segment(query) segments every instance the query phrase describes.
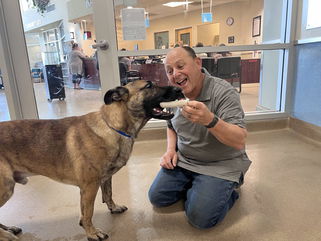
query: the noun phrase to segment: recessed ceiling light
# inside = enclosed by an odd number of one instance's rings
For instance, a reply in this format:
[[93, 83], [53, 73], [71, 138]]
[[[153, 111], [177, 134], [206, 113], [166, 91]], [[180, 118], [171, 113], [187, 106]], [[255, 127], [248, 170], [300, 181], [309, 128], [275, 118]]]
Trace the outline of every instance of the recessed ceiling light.
[[194, 2], [192, 1], [187, 1], [187, 2], [185, 1], [183, 2], [169, 2], [165, 4], [163, 4], [164, 6], [171, 7], [176, 7], [186, 5]]

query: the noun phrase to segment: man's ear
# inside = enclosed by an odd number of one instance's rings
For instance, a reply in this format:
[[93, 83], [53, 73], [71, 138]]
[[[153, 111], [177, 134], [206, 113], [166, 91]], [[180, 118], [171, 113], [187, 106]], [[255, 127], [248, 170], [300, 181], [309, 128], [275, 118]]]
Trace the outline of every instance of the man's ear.
[[104, 101], [106, 105], [110, 104], [115, 101], [118, 102], [123, 101], [127, 101], [129, 94], [129, 92], [127, 88], [123, 87], [117, 87], [117, 88], [107, 91], [104, 97]]
[[198, 66], [202, 67], [202, 62], [201, 58], [197, 57], [196, 56], [195, 61]]

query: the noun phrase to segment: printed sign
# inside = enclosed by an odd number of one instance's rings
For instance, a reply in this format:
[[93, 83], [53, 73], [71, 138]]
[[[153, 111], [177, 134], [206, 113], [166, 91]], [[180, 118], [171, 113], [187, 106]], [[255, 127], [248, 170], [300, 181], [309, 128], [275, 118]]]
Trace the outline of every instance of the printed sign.
[[208, 12], [209, 13], [202, 13], [201, 15], [202, 19], [202, 23], [212, 23], [213, 19], [212, 21], [212, 13]]
[[145, 16], [145, 9], [143, 8], [125, 8], [121, 10], [121, 17], [123, 36], [123, 40], [145, 40], [146, 38]]

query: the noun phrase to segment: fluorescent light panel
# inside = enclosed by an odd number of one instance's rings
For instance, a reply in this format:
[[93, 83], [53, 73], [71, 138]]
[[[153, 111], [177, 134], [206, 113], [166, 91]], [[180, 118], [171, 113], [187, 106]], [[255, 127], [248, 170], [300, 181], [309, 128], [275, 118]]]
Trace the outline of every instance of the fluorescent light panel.
[[171, 7], [176, 7], [186, 5], [191, 3], [194, 1], [187, 1], [187, 2], [185, 1], [183, 2], [169, 2], [165, 4], [163, 4], [164, 6]]

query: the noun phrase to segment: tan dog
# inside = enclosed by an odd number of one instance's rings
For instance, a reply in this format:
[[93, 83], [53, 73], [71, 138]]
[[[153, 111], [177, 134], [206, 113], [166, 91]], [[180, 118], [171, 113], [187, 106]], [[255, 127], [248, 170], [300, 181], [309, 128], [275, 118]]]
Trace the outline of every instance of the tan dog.
[[[103, 199], [112, 213], [121, 213], [128, 209], [124, 206], [116, 205], [112, 198], [111, 179], [113, 174], [126, 164], [131, 153], [135, 137], [150, 118], [169, 119], [173, 117], [172, 113], [163, 112], [159, 104], [161, 102], [172, 101], [183, 97], [180, 89], [173, 87], [158, 87], [147, 81], [139, 80], [122, 87], [118, 87], [107, 92], [104, 97], [105, 105], [97, 112], [93, 112], [82, 116], [65, 118], [57, 120], [21, 120], [4, 122], [0, 123], [0, 207], [6, 203], [13, 194], [15, 183], [27, 184], [27, 176], [36, 175], [43, 175], [60, 182], [75, 185], [80, 188], [81, 204], [81, 210], [80, 225], [85, 229], [88, 240], [94, 241], [107, 239], [108, 235], [93, 226], [92, 221], [95, 197], [100, 186]], [[22, 230], [15, 227], [8, 227], [0, 224], [0, 241], [18, 240], [17, 236]]]

